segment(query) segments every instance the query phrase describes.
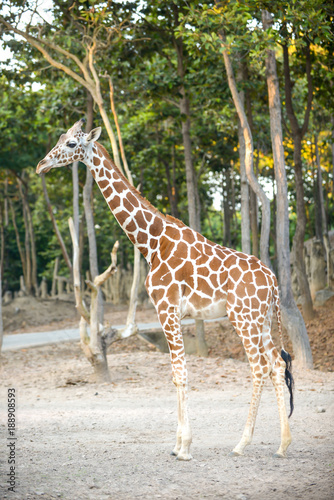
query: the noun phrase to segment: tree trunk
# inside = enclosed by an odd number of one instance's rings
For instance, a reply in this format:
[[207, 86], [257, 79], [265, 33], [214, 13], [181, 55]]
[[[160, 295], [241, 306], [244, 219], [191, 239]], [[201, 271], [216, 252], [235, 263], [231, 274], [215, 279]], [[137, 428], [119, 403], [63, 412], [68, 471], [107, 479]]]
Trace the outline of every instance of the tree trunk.
[[27, 274], [26, 261], [25, 252], [21, 244], [19, 233], [16, 221], [16, 217], [15, 210], [13, 203], [11, 199], [9, 199], [9, 201], [11, 212], [14, 229], [16, 238], [17, 245], [21, 261], [22, 269], [23, 274], [25, 283], [26, 283], [28, 279]]
[[[39, 290], [37, 278], [37, 258], [34, 231], [31, 212], [28, 200], [27, 191], [27, 187], [24, 183], [22, 179], [18, 177], [19, 190], [23, 204], [23, 211], [25, 214], [24, 218], [27, 225], [29, 245], [30, 249], [31, 275], [31, 284], [36, 296], [38, 296]], [[27, 253], [26, 256], [27, 259]]]
[[263, 263], [270, 267], [269, 248], [270, 220], [270, 202], [255, 176], [253, 169], [253, 140], [249, 125], [244, 108], [240, 100], [236, 85], [232, 66], [226, 45], [224, 35], [220, 34], [220, 38], [222, 42], [223, 55], [228, 81], [229, 86], [237, 113], [239, 118], [245, 141], [246, 152], [245, 157], [245, 161], [246, 171], [249, 183], [253, 190], [260, 199], [262, 206], [262, 222], [260, 244], [260, 255]]
[[[331, 145], [332, 161], [332, 196], [334, 199], [334, 116], [333, 114], [331, 118], [332, 130], [332, 141]], [[333, 85], [332, 86], [333, 88]]]
[[3, 275], [4, 259], [5, 242], [4, 229], [4, 224], [3, 209], [1, 204], [0, 209], [0, 242], [1, 246], [0, 251], [0, 274]]
[[[252, 245], [252, 254], [259, 258], [259, 242], [258, 211], [258, 206], [257, 197], [252, 188], [249, 190], [250, 198], [250, 219], [251, 223]], [[258, 174], [259, 154], [259, 150], [255, 162], [255, 166], [256, 178]]]
[[[96, 378], [98, 382], [110, 382], [110, 376], [107, 362], [106, 351], [102, 345], [101, 332], [98, 309], [98, 291], [95, 287], [94, 296], [92, 290], [91, 305], [91, 309], [90, 316], [82, 300], [80, 281], [79, 258], [79, 248], [77, 235], [74, 228], [73, 219], [69, 219], [69, 224], [73, 246], [73, 280], [76, 299], [76, 306], [81, 316], [80, 326], [81, 346], [87, 358], [93, 367]], [[87, 336], [86, 323], [90, 323], [90, 337]]]
[[327, 267], [327, 286], [330, 287], [331, 283], [331, 278], [333, 273], [331, 257], [331, 248], [330, 241], [328, 233], [328, 227], [325, 209], [324, 199], [323, 195], [322, 176], [321, 166], [320, 161], [320, 157], [318, 145], [318, 137], [316, 134], [314, 138], [316, 158], [317, 169], [318, 191], [318, 196], [320, 208], [321, 217], [322, 235], [324, 245], [326, 253]]
[[232, 245], [231, 240], [231, 224], [232, 216], [230, 196], [231, 190], [231, 181], [230, 168], [223, 171], [222, 181], [223, 203], [222, 202], [223, 208], [223, 217], [224, 221], [223, 234], [223, 245], [229, 247]]
[[[92, 175], [88, 167], [86, 167], [86, 179], [83, 191], [83, 200], [89, 246], [89, 252], [90, 274], [93, 281], [98, 274], [98, 260], [96, 239], [94, 217], [92, 203], [92, 195], [94, 180]], [[85, 129], [86, 133], [90, 132], [93, 126], [93, 100], [91, 95], [87, 92], [87, 110], [86, 114], [87, 118]], [[104, 313], [103, 296], [100, 289], [98, 297], [98, 311], [100, 324], [103, 324]]]
[[[251, 254], [250, 225], [249, 195], [249, 187], [247, 178], [245, 162], [246, 152], [246, 147], [245, 140], [240, 120], [238, 120], [238, 135], [239, 147], [240, 169], [241, 195], [241, 235], [242, 251], [247, 254]], [[245, 74], [242, 61], [239, 61], [239, 65], [237, 73], [237, 81], [242, 82], [244, 81]], [[243, 90], [239, 92], [240, 101], [244, 107], [245, 98]]]
[[138, 296], [140, 276], [140, 251], [136, 248], [134, 248], [134, 257], [133, 276], [131, 289], [130, 294], [130, 299], [127, 317], [126, 326], [122, 333], [122, 337], [126, 338], [133, 335], [137, 332], [137, 328], [135, 319], [136, 311], [138, 300]]
[[303, 312], [306, 320], [310, 320], [314, 317], [314, 313], [312, 300], [308, 281], [306, 271], [304, 255], [304, 245], [306, 225], [306, 215], [304, 197], [304, 191], [302, 170], [301, 151], [302, 147], [300, 135], [294, 135], [294, 167], [295, 175], [296, 203], [297, 207], [296, 211], [297, 217], [295, 234], [293, 238], [293, 264], [295, 268], [297, 277]]
[[[280, 293], [282, 316], [282, 321], [292, 342], [296, 363], [300, 366], [306, 368], [312, 368], [313, 364], [311, 351], [308, 337], [303, 319], [296, 305], [292, 294], [290, 260], [289, 223], [287, 183], [284, 156], [281, 117], [281, 107], [279, 91], [279, 84], [277, 74], [275, 54], [274, 50], [267, 50], [266, 65], [266, 72], [268, 91], [270, 118], [271, 139], [273, 151], [275, 174], [277, 189], [277, 205], [276, 228], [279, 243], [277, 247], [278, 275], [280, 287]], [[263, 28], [266, 29], [271, 25], [272, 20], [271, 15], [266, 11], [262, 11]]]
[[57, 291], [57, 279], [59, 267], [59, 257], [56, 257], [54, 267], [52, 284], [51, 293], [51, 297], [56, 297]]
[[[192, 152], [190, 132], [190, 107], [189, 100], [184, 87], [183, 80], [185, 75], [183, 55], [183, 43], [182, 38], [174, 39], [177, 56], [177, 71], [182, 83], [179, 90], [181, 97], [179, 105], [182, 123], [181, 127], [183, 140], [186, 175], [189, 223], [189, 226], [200, 233], [201, 225], [199, 210], [199, 200], [198, 187], [196, 181], [196, 176], [192, 159]], [[196, 342], [197, 354], [201, 356], [208, 356], [208, 348], [205, 339], [204, 320], [195, 320], [196, 330]]]
[[195, 192], [197, 188], [195, 180], [195, 174], [192, 160], [191, 149], [190, 126], [190, 118], [189, 101], [185, 94], [184, 86], [179, 90], [183, 96], [180, 102], [180, 108], [182, 119], [182, 126], [181, 126], [183, 142], [186, 173], [187, 192], [188, 206], [189, 226], [198, 231], [200, 231], [200, 221], [197, 216], [196, 201], [198, 197]]
[[292, 99], [292, 85], [290, 77], [289, 57], [288, 46], [284, 43], [283, 48], [285, 86], [285, 98], [287, 114], [290, 122], [292, 135], [294, 146], [294, 162], [297, 218], [295, 234], [293, 240], [293, 259], [296, 272], [303, 311], [305, 319], [312, 319], [314, 315], [313, 305], [307, 276], [304, 258], [304, 244], [306, 224], [306, 217], [302, 168], [302, 159], [301, 155], [302, 147], [302, 139], [307, 131], [313, 96], [313, 90], [311, 74], [310, 49], [308, 45], [306, 49], [306, 74], [308, 87], [307, 104], [305, 112], [303, 125], [300, 127], [293, 108]]
[[2, 353], [3, 335], [3, 326], [2, 307], [2, 276], [1, 267], [0, 270], [0, 368], [2, 365]]
[[314, 211], [314, 228], [315, 236], [317, 240], [323, 241], [322, 230], [322, 219], [320, 203], [319, 194], [319, 186], [318, 171], [317, 164], [315, 160], [316, 154], [312, 152], [312, 175], [313, 185]]
[[178, 188], [176, 178], [176, 167], [175, 148], [175, 144], [173, 144], [172, 149], [172, 182], [173, 198], [175, 206], [174, 211], [175, 209], [175, 217], [179, 218], [178, 203]]
[[20, 180], [18, 180], [19, 192], [21, 197], [22, 205], [23, 218], [25, 230], [24, 250], [25, 262], [26, 273], [25, 280], [25, 288], [29, 296], [32, 292], [32, 274], [31, 261], [30, 248], [29, 227], [26, 206], [24, 200], [24, 196], [22, 191], [21, 184]]
[[68, 268], [72, 277], [72, 265], [65, 244], [61, 235], [58, 227], [57, 222], [54, 216], [50, 200], [48, 195], [46, 182], [45, 179], [45, 174], [41, 174], [41, 179], [44, 196], [52, 223], [53, 227], [63, 255], [65, 261]]
[[76, 232], [77, 235], [79, 235], [79, 183], [78, 168], [79, 162], [77, 161], [72, 163], [72, 175], [73, 197], [73, 219]]
[[[252, 254], [259, 258], [259, 238], [258, 215], [258, 204], [257, 197], [250, 185], [249, 188], [249, 200], [250, 220], [252, 240]], [[253, 136], [254, 127], [252, 114], [251, 97], [250, 93], [248, 89], [245, 89], [245, 98], [246, 114], [251, 132]], [[258, 180], [259, 166], [259, 147], [257, 147], [258, 154], [256, 155], [255, 164], [255, 175]], [[247, 64], [244, 61], [243, 66], [243, 73], [246, 80], [248, 80], [249, 77]]]

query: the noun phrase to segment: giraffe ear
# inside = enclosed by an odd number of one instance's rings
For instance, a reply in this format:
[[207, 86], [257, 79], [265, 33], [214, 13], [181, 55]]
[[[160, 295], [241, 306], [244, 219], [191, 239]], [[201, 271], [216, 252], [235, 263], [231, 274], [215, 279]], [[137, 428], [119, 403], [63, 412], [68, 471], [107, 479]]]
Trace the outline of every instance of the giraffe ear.
[[101, 127], [98, 127], [94, 129], [90, 131], [90, 133], [85, 137], [85, 141], [88, 145], [88, 143], [96, 141], [100, 136], [102, 129]]

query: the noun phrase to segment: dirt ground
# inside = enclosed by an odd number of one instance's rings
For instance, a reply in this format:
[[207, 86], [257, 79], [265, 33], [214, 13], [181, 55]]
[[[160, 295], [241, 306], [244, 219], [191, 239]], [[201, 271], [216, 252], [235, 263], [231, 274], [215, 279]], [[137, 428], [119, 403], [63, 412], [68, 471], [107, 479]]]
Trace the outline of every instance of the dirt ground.
[[[169, 355], [160, 352], [153, 346], [137, 338], [113, 345], [108, 358], [112, 380], [112, 384], [97, 384], [92, 381], [92, 369], [82, 354], [78, 342], [3, 353], [0, 383], [1, 409], [0, 498], [13, 499], [125, 499], [200, 499], [263, 500], [280, 498], [326, 500], [333, 499], [333, 442], [334, 384], [333, 355], [334, 301], [326, 306], [317, 310], [317, 316], [308, 329], [317, 370], [300, 371], [295, 368], [295, 410], [290, 422], [293, 439], [286, 459], [271, 458], [279, 446], [279, 419], [274, 392], [270, 383], [266, 384], [261, 402], [253, 442], [243, 457], [230, 457], [229, 453], [239, 440], [246, 420], [251, 391], [249, 370], [237, 337], [225, 323], [215, 323], [206, 328], [211, 357], [205, 359], [188, 354], [190, 417], [193, 431], [192, 462], [179, 462], [169, 454], [175, 443], [176, 423], [176, 391], [171, 381]], [[38, 304], [26, 303], [23, 299], [15, 314], [17, 321], [8, 326], [16, 310], [5, 306], [4, 323], [11, 332], [45, 330], [45, 323], [60, 316], [61, 304], [53, 305], [54, 315]], [[9, 491], [6, 484], [11, 450], [9, 446], [6, 408], [8, 388], [16, 388], [15, 492]], [[63, 310], [61, 323], [53, 321], [52, 330], [76, 324], [76, 316], [70, 303]], [[112, 309], [106, 311], [114, 324], [123, 323], [125, 311]], [[138, 321], [154, 321], [154, 312], [150, 307], [139, 311]], [[186, 335], [192, 336], [192, 327], [187, 327]]]

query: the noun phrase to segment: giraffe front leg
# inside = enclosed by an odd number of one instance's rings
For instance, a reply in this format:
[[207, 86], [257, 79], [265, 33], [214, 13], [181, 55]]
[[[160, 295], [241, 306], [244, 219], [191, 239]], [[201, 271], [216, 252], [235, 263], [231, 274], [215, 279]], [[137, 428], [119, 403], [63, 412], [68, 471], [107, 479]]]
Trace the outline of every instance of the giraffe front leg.
[[[177, 409], [178, 421], [176, 437], [176, 444], [173, 450], [172, 449], [171, 455], [177, 456], [180, 451], [182, 444], [182, 433], [181, 412], [181, 401], [178, 392], [179, 392], [177, 387], [177, 390]], [[173, 383], [177, 386], [176, 381], [173, 377]]]
[[176, 455], [178, 460], [188, 461], [192, 459], [190, 452], [190, 447], [192, 440], [192, 434], [190, 425], [189, 420], [187, 406], [187, 384], [181, 384], [177, 386], [178, 410], [178, 421], [177, 438], [176, 445], [172, 453], [174, 455]]
[[187, 461], [192, 459], [190, 452], [190, 447], [192, 440], [192, 435], [189, 421], [187, 403], [187, 372], [184, 347], [179, 316], [178, 311], [176, 307], [171, 307], [167, 310], [162, 311], [158, 309], [158, 315], [161, 323], [169, 346], [173, 376], [173, 381], [177, 389], [177, 402], [178, 424], [177, 429], [176, 444], [172, 452], [179, 460]]

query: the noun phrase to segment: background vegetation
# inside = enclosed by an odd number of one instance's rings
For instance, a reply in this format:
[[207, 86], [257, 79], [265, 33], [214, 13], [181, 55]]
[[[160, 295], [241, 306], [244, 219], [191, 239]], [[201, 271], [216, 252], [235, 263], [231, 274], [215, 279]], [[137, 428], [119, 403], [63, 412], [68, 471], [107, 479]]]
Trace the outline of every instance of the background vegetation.
[[[218, 30], [224, 29], [236, 75], [241, 62], [247, 70], [238, 80], [238, 87], [246, 96], [246, 107], [252, 130], [255, 151], [254, 160], [256, 175], [271, 199], [270, 257], [274, 269], [279, 238], [275, 230], [276, 199], [265, 71], [265, 52], [268, 47], [275, 49], [282, 105], [285, 158], [289, 197], [290, 238], [292, 243], [296, 225], [296, 191], [294, 165], [294, 141], [286, 105], [283, 47], [288, 46], [293, 107], [298, 121], [302, 123], [309, 96], [306, 63], [308, 51], [312, 81], [312, 102], [307, 130], [303, 136], [301, 153], [306, 219], [305, 239], [322, 236], [324, 229], [321, 216], [320, 189], [322, 194], [328, 230], [334, 227], [333, 136], [333, 67], [333, 14], [330, 2], [310, 1], [261, 2], [257, 1], [185, 2], [180, 0], [117, 2], [53, 0], [47, 12], [30, 1], [3, 1], [1, 12], [3, 48], [10, 49], [10, 57], [1, 64], [0, 89], [0, 185], [1, 265], [4, 289], [18, 290], [24, 265], [33, 266], [35, 251], [37, 283], [45, 276], [50, 286], [55, 258], [61, 253], [47, 209], [40, 177], [35, 175], [35, 167], [64, 132], [87, 112], [87, 88], [47, 61], [38, 49], [8, 28], [8, 24], [44, 42], [44, 46], [57, 61], [80, 73], [72, 56], [84, 60], [95, 39], [94, 62], [101, 86], [101, 94], [111, 122], [108, 75], [112, 79], [115, 103], [128, 162], [135, 183], [149, 201], [164, 213], [170, 213], [188, 223], [188, 206], [182, 123], [187, 119], [180, 106], [181, 93], [186, 92], [190, 107], [192, 156], [199, 197], [201, 231], [208, 239], [241, 250], [240, 181], [240, 159], [238, 145], [238, 119], [228, 86]], [[119, 261], [125, 268], [133, 259], [132, 246], [108, 210], [95, 185], [92, 199], [100, 271], [108, 266], [113, 242], [120, 240]], [[67, 221], [72, 214], [72, 174], [71, 167], [50, 173], [46, 179], [52, 209], [69, 254], [71, 245]], [[80, 225], [83, 275], [89, 268], [82, 190], [85, 183], [86, 171], [81, 164], [79, 171]], [[262, 29], [260, 12], [266, 8], [274, 15], [274, 24], [268, 35]], [[94, 126], [103, 125], [96, 102], [94, 108]], [[101, 141], [109, 151], [110, 142], [104, 128]], [[60, 273], [69, 277], [69, 270], [62, 259]], [[253, 234], [252, 252], [258, 253], [257, 235]], [[57, 52], [52, 44], [62, 48], [64, 53]], [[317, 148], [321, 175], [317, 167]], [[261, 213], [256, 216], [261, 227]], [[32, 284], [31, 293], [37, 293]]]

